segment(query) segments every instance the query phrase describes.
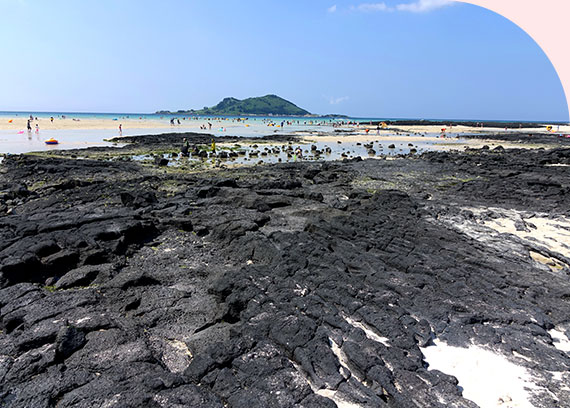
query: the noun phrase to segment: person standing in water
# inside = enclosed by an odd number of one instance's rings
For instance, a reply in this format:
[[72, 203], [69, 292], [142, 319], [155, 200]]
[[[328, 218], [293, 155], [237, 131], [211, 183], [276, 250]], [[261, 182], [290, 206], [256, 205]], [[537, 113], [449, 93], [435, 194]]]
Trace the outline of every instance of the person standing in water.
[[119, 124], [119, 132], [121, 136], [122, 134], [122, 124]]
[[185, 138], [184, 137], [181, 151], [181, 155], [184, 157], [188, 157], [189, 155], [189, 148], [190, 146], [188, 140]]
[[27, 124], [27, 128], [28, 132], [31, 132], [32, 131], [31, 122], [28, 118]]
[[38, 133], [39, 133], [39, 124], [36, 124], [35, 127], [36, 128], [35, 132]]

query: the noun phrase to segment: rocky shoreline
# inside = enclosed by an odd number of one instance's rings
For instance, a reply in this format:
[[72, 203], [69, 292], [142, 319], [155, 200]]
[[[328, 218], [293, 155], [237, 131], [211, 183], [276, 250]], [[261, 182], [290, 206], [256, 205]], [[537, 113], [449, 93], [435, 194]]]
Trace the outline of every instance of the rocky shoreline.
[[[433, 152], [387, 160], [345, 160], [341, 162], [302, 162], [190, 172], [98, 158], [102, 151], [112, 155], [113, 149], [94, 148], [81, 151], [82, 160], [72, 158], [79, 152], [4, 157], [0, 171], [0, 407], [199, 407], [477, 407], [462, 395], [462, 382], [448, 373], [430, 369], [422, 350], [436, 341], [459, 347], [477, 346], [498, 354], [526, 370], [534, 382], [528, 401], [537, 407], [570, 407], [570, 356], [554, 333], [570, 338], [570, 249], [564, 241], [535, 238], [543, 223], [567, 237], [570, 214], [570, 147], [548, 149], [471, 149], [465, 152]], [[163, 137], [148, 137], [140, 143], [150, 150], [175, 142]], [[514, 233], [501, 232], [495, 224], [512, 220]]]
[[[544, 124], [533, 122], [515, 122], [493, 121], [473, 121], [447, 120], [387, 120], [383, 121], [371, 121], [369, 124], [375, 126], [385, 124], [395, 127], [400, 126], [423, 126], [427, 125], [432, 126], [456, 126], [479, 127], [503, 129], [536, 128], [534, 129], [545, 128]], [[566, 125], [567, 124], [562, 122], [558, 124]]]
[[483, 139], [501, 142], [516, 143], [524, 145], [533, 144], [543, 144], [549, 146], [550, 148], [570, 146], [570, 139], [568, 135], [555, 133], [538, 133], [516, 132], [505, 132], [501, 133], [488, 133], [484, 135], [462, 135], [462, 138], [467, 139]]

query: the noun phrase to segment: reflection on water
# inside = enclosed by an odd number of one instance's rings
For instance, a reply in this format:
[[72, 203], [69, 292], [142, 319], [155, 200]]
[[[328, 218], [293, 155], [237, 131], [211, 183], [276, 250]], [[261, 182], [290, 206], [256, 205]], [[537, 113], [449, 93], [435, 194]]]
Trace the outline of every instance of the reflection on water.
[[[20, 134], [16, 134], [12, 131], [0, 130], [0, 152], [16, 154], [34, 151], [39, 151], [63, 149], [80, 148], [92, 146], [99, 146], [112, 145], [103, 141], [104, 136], [101, 135], [106, 131], [98, 130], [49, 130]], [[49, 145], [45, 144], [45, 140], [53, 138], [59, 141], [59, 145]]]
[[[85, 148], [93, 146], [114, 146], [104, 140], [120, 136], [118, 130], [112, 129], [62, 129], [60, 130], [44, 130], [20, 133], [22, 131], [8, 130], [0, 130], [0, 153], [7, 153], [16, 154], [34, 151], [43, 151], [48, 150]], [[261, 123], [246, 125], [234, 123], [224, 123], [222, 127], [216, 122], [210, 131], [201, 129], [196, 125], [192, 126], [175, 126], [168, 128], [125, 128], [124, 124], [121, 136], [133, 136], [155, 134], [191, 132], [217, 136], [249, 137], [253, 138], [276, 134], [293, 134], [297, 132], [309, 133], [319, 131], [332, 131], [332, 126], [318, 126], [306, 125], [286, 126], [282, 128], [269, 127], [265, 124]], [[59, 144], [55, 145], [46, 145], [44, 141], [51, 138], [58, 140]]]

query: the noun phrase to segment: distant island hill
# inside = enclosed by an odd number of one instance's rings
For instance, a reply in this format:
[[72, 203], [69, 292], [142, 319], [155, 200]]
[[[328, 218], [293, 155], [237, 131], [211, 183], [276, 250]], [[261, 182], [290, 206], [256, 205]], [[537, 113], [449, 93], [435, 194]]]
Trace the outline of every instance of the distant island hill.
[[319, 116], [339, 118], [347, 118], [347, 116], [341, 115], [314, 115], [292, 103], [276, 95], [268, 95], [260, 97], [253, 97], [241, 100], [231, 97], [225, 98], [215, 106], [198, 110], [179, 110], [175, 112], [162, 110], [155, 113], [167, 115], [174, 114], [186, 114], [202, 116], [238, 116], [242, 115], [261, 116], [280, 116], [315, 117]]

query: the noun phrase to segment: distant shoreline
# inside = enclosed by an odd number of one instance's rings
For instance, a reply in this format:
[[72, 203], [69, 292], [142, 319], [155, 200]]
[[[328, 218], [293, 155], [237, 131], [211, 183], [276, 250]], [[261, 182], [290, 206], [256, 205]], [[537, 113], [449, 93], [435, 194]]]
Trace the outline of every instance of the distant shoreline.
[[60, 112], [38, 111], [0, 111], [0, 124], [12, 118], [26, 118], [30, 115], [40, 118], [49, 118], [53, 116], [60, 119], [63, 114], [67, 119], [80, 118], [136, 119], [140, 118], [149, 119], [159, 119], [166, 116], [179, 117], [193, 117], [204, 119], [224, 118], [229, 119], [236, 118], [273, 119], [287, 118], [292, 119], [326, 119], [347, 120], [364, 124], [371, 124], [375, 126], [384, 122], [389, 125], [411, 126], [422, 125], [446, 126], [451, 124], [455, 126], [475, 126], [482, 123], [484, 127], [510, 128], [526, 125], [522, 127], [541, 127], [545, 125], [562, 126], [570, 125], [570, 122], [560, 121], [538, 120], [500, 120], [478, 119], [425, 119], [403, 118], [369, 117], [357, 117], [345, 115], [330, 114], [324, 115], [293, 116], [283, 115], [210, 115], [183, 114], [178, 112], [164, 113], [132, 113], [110, 112]]

